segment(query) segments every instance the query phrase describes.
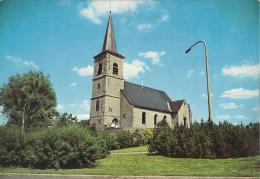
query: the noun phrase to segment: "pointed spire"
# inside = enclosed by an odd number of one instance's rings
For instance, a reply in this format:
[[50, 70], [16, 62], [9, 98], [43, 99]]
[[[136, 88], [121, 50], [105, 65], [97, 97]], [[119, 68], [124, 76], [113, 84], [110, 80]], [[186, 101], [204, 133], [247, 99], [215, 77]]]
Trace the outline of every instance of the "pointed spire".
[[106, 32], [103, 45], [102, 51], [108, 50], [113, 52], [117, 52], [117, 50], [115, 38], [114, 34], [113, 25], [111, 13], [110, 13], [107, 26]]

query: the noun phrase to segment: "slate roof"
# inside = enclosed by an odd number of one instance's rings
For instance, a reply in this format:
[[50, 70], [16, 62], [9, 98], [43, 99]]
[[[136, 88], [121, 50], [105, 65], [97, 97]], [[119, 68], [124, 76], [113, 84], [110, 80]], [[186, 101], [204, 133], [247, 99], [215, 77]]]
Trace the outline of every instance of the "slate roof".
[[104, 39], [102, 51], [108, 50], [113, 52], [117, 52], [116, 42], [114, 33], [113, 26], [112, 17], [110, 13], [107, 25], [105, 37]]
[[168, 95], [163, 91], [147, 87], [139, 85], [125, 81], [124, 82], [124, 90], [122, 90], [123, 93], [129, 102], [131, 104], [135, 106], [141, 107], [149, 109], [161, 111], [166, 112], [171, 112], [171, 110], [169, 108], [169, 104], [172, 102]]
[[172, 112], [178, 112], [180, 109], [182, 105], [185, 101], [186, 100], [179, 100], [177, 101], [172, 101], [170, 104], [170, 106], [172, 110]]
[[94, 56], [95, 59], [99, 57], [100, 56], [101, 56], [106, 53], [110, 53], [111, 54], [119, 57], [120, 58], [126, 58], [118, 52], [117, 53], [117, 49], [116, 42], [114, 32], [112, 19], [112, 15], [110, 13], [108, 20], [105, 36], [104, 38], [102, 50], [98, 55]]

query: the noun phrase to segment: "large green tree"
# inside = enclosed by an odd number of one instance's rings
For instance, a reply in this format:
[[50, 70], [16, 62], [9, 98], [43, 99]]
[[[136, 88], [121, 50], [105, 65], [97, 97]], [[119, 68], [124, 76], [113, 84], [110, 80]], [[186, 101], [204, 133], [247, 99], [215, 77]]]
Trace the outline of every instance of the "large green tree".
[[35, 71], [28, 71], [30, 72], [21, 75], [17, 74], [9, 78], [8, 83], [3, 85], [0, 89], [0, 105], [4, 107], [2, 113], [7, 116], [8, 120], [7, 124], [11, 125], [24, 126], [26, 130], [31, 129], [37, 127], [47, 127], [50, 123], [53, 116], [57, 114], [55, 109], [56, 105], [56, 95], [51, 83], [48, 77], [41, 72]]

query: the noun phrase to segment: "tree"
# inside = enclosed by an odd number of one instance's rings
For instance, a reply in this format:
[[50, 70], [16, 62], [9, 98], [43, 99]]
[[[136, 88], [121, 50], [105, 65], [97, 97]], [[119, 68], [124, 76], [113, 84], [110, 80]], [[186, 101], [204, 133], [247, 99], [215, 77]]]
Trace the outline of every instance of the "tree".
[[64, 126], [68, 126], [69, 125], [77, 122], [77, 117], [73, 117], [72, 114], [64, 113], [60, 114], [58, 114], [56, 119], [55, 124], [60, 127]]
[[47, 76], [45, 76], [42, 72], [34, 71], [28, 71], [30, 72], [21, 75], [17, 74], [9, 78], [8, 83], [3, 85], [0, 89], [0, 105], [4, 107], [2, 113], [8, 117], [7, 125], [13, 125], [20, 126], [26, 130], [31, 129], [37, 127], [46, 127], [50, 124], [50, 120], [53, 116], [57, 114], [55, 109], [56, 105], [56, 95], [51, 83]]

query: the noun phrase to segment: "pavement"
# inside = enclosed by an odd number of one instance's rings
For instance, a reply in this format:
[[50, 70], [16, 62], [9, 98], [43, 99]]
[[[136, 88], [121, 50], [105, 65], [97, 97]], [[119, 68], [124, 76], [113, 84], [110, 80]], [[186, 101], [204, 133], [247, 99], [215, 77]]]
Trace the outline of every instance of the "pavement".
[[0, 173], [0, 179], [259, 179], [260, 177], [208, 177], [202, 176], [204, 177], [198, 176], [152, 176], [120, 176], [100, 175], [72, 175], [52, 174], [28, 174], [10, 173]]

